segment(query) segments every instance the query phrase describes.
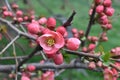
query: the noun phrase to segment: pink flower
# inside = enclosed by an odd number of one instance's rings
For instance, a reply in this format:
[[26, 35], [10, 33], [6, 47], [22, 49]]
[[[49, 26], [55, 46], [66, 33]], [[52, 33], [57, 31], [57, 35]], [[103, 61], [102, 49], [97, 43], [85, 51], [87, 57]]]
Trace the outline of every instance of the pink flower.
[[56, 24], [56, 19], [52, 17], [48, 18], [48, 19], [46, 24], [48, 28], [53, 30], [55, 28]]
[[106, 7], [105, 14], [108, 16], [112, 16], [113, 15], [115, 11], [114, 8], [110, 7], [109, 7], [107, 9]]
[[103, 5], [107, 7], [110, 7], [112, 5], [112, 1], [110, 0], [104, 0]]
[[41, 77], [41, 80], [54, 80], [54, 72], [52, 71], [48, 71], [44, 73], [43, 73]]
[[28, 65], [27, 68], [27, 70], [31, 72], [35, 71], [36, 67], [33, 65]]
[[58, 32], [62, 35], [64, 36], [66, 32], [66, 30], [63, 26], [59, 26], [58, 28], [57, 26], [56, 32]]
[[44, 25], [42, 24], [46, 24], [47, 20], [47, 18], [45, 17], [43, 17], [38, 20], [39, 24]]
[[96, 12], [98, 13], [102, 13], [104, 9], [104, 6], [102, 5], [98, 5], [96, 8]]
[[59, 65], [63, 63], [63, 57], [62, 53], [59, 52], [55, 54], [53, 58], [54, 63], [57, 65]]
[[30, 78], [26, 76], [22, 76], [21, 79], [22, 80], [30, 80]]
[[88, 49], [89, 51], [93, 51], [96, 47], [96, 45], [91, 43], [90, 45], [89, 43]]
[[24, 13], [20, 10], [17, 10], [16, 15], [17, 17], [21, 17], [23, 14]]
[[63, 36], [59, 33], [58, 32], [50, 31], [48, 33], [44, 34], [37, 39], [37, 40], [42, 48], [43, 48], [43, 50], [48, 56], [49, 54], [49, 57], [54, 55], [59, 49], [63, 47], [65, 43], [64, 40]]
[[34, 22], [33, 22], [27, 25], [27, 27], [28, 31], [32, 34], [38, 34], [40, 31], [40, 27], [38, 23]]
[[69, 38], [67, 41], [66, 46], [68, 49], [73, 50], [77, 50], [79, 47], [81, 43], [79, 39], [75, 38]]
[[104, 80], [117, 80], [118, 76], [118, 74], [117, 70], [113, 68], [111, 69], [106, 68], [105, 70], [104, 68]]

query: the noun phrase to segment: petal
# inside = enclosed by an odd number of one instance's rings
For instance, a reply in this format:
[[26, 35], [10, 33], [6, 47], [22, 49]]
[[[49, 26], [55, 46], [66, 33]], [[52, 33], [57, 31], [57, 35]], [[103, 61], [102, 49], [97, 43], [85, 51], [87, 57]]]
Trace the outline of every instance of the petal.
[[38, 41], [41, 47], [46, 50], [51, 50], [52, 48], [52, 47], [47, 45], [46, 42], [47, 39], [53, 35], [50, 34], [45, 34], [41, 36], [38, 38]]
[[57, 48], [60, 48], [64, 46], [65, 42], [63, 36], [59, 33], [55, 33], [58, 34], [54, 37], [56, 37], [55, 40], [55, 45], [53, 45]]

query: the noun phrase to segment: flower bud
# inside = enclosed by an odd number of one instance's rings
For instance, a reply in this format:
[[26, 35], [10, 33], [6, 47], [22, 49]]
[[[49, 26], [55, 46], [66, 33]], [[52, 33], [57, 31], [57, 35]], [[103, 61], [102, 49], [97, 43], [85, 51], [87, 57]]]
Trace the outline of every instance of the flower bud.
[[96, 47], [96, 45], [91, 43], [90, 45], [89, 43], [88, 49], [89, 51], [93, 51]]
[[112, 5], [112, 1], [110, 0], [104, 0], [103, 5], [107, 7], [110, 7]]
[[102, 13], [104, 9], [104, 6], [102, 5], [98, 5], [96, 8], [96, 12], [98, 13]]
[[59, 52], [58, 54], [57, 52], [53, 58], [53, 60], [56, 65], [59, 65], [63, 63], [63, 57], [62, 53]]
[[88, 66], [89, 69], [95, 69], [96, 67], [95, 62], [90, 62]]
[[79, 47], [81, 43], [81, 41], [79, 39], [75, 38], [69, 38], [67, 41], [66, 46], [68, 49], [73, 50], [77, 50]]
[[27, 70], [31, 72], [35, 71], [36, 67], [33, 65], [28, 65], [27, 68]]
[[58, 32], [64, 36], [66, 32], [66, 30], [63, 26], [59, 26], [58, 28], [57, 26], [56, 32]]
[[115, 11], [112, 7], [108, 7], [107, 9], [106, 7], [105, 14], [108, 16], [112, 16], [113, 15]]
[[21, 17], [23, 14], [24, 13], [20, 10], [17, 10], [16, 15], [17, 17]]
[[40, 32], [39, 26], [40, 25], [34, 22], [33, 22], [27, 25], [27, 27], [28, 31], [33, 34], [38, 34], [38, 32]]
[[56, 19], [52, 17], [51, 17], [47, 19], [47, 23], [46, 24], [49, 29], [54, 30], [54, 29], [56, 25]]
[[43, 17], [39, 19], [38, 22], [38, 23], [42, 25], [45, 24], [46, 24], [47, 20], [47, 18], [45, 17]]

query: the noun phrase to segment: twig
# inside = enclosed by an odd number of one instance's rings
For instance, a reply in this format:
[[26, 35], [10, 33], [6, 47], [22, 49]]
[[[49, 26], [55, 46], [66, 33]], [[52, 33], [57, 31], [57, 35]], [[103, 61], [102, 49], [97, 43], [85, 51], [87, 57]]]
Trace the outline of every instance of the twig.
[[73, 9], [73, 12], [66, 22], [62, 25], [65, 27], [70, 26], [73, 19], [76, 13]]
[[19, 34], [19, 35], [24, 36], [30, 39], [36, 40], [37, 39], [33, 36], [27, 33], [25, 33], [16, 28], [13, 24], [6, 20], [2, 18], [0, 18], [0, 21], [4, 23], [5, 23], [15, 31]]
[[[13, 53], [15, 60], [16, 64], [15, 68], [16, 67], [17, 69], [18, 63], [16, 56], [16, 53], [15, 44], [13, 42], [12, 46], [13, 44]], [[18, 75], [17, 74], [18, 70], [16, 69], [15, 71], [16, 75], [15, 76], [15, 80], [19, 79], [18, 78]]]
[[[36, 63], [24, 64], [27, 65], [34, 65], [36, 68], [36, 70], [49, 69], [58, 69], [56, 70], [63, 69], [81, 69], [79, 68], [85, 69], [89, 69], [88, 66], [88, 64], [82, 63], [78, 63], [80, 62], [76, 63], [71, 63], [73, 64], [69, 63], [71, 64], [66, 64], [56, 65], [52, 63], [48, 63], [44, 64]], [[0, 72], [4, 72], [8, 73], [16, 69], [15, 66], [16, 65], [0, 65]], [[103, 70], [100, 68], [96, 68], [92, 70], [96, 71], [100, 71], [99, 72]]]
[[27, 57], [19, 63], [17, 68], [19, 72], [21, 66], [30, 59], [36, 54], [34, 53], [36, 53], [41, 50], [43, 50], [41, 49], [43, 48], [38, 45], [32, 53], [27, 56], [29, 57]]
[[[96, 7], [94, 6], [92, 13], [90, 17], [90, 19], [85, 33], [85, 37], [87, 38], [89, 34], [94, 21], [94, 19]], [[86, 40], [82, 42], [82, 46], [84, 46], [86, 41]]]
[[11, 7], [8, 1], [9, 0], [5, 0], [5, 2], [9, 10], [12, 11]]
[[[0, 57], [0, 60], [14, 60], [16, 58], [12, 57]], [[24, 56], [16, 56], [17, 59], [24, 59], [28, 57], [28, 55]], [[33, 56], [35, 56], [42, 55], [40, 54], [42, 53], [38, 52]]]
[[81, 56], [85, 56], [97, 59], [99, 59], [100, 56], [98, 55], [87, 53], [75, 51], [70, 50], [66, 49], [62, 49], [67, 52], [68, 52], [68, 54], [76, 55]]
[[18, 34], [11, 42], [7, 44], [7, 46], [3, 49], [2, 50], [0, 53], [0, 55], [4, 53], [6, 50], [7, 49], [20, 37]]

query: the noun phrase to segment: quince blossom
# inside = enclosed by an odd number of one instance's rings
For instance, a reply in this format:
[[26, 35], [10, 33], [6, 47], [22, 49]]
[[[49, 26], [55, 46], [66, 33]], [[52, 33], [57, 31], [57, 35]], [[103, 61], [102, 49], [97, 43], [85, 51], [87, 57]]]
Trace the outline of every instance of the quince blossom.
[[59, 33], [58, 32], [50, 31], [47, 33], [46, 33], [39, 37], [38, 38], [37, 40], [40, 45], [43, 49], [43, 50], [47, 55], [49, 57], [53, 56], [59, 49], [63, 47], [65, 43], [64, 40], [63, 36]]

